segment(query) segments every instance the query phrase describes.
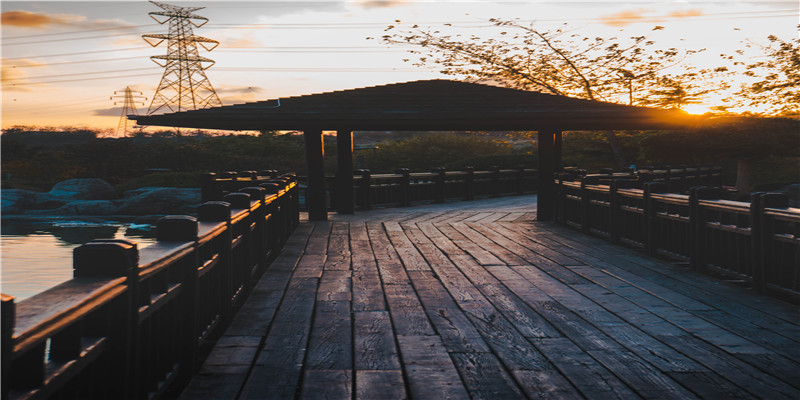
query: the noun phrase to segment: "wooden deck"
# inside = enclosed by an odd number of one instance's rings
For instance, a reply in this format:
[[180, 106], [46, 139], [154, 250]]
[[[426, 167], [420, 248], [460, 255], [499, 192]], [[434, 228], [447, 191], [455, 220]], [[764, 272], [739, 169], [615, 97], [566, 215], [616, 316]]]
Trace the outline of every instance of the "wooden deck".
[[195, 379], [183, 393], [182, 399], [399, 399], [634, 398], [800, 399], [800, 328], [797, 306], [760, 296], [741, 286], [693, 273], [684, 268], [548, 223], [535, 222], [535, 195], [331, 216], [330, 222], [302, 223], [270, 270], [266, 273]]

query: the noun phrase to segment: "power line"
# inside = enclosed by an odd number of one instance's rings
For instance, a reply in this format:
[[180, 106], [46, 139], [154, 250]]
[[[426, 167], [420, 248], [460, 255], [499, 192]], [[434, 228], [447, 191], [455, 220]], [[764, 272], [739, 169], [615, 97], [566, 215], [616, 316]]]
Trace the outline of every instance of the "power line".
[[130, 36], [134, 34], [130, 33], [119, 33], [117, 34], [111, 34], [91, 36], [73, 38], [51, 39], [34, 41], [11, 43], [5, 43], [2, 45], [7, 46], [22, 45], [35, 44], [56, 42], [65, 41], [74, 41], [81, 40], [102, 38], [124, 36]]
[[122, 78], [134, 77], [153, 76], [156, 74], [152, 73], [147, 73], [145, 74], [134, 74], [114, 76], [73, 79], [57, 80], [50, 81], [30, 82], [8, 83], [4, 83], [4, 85], [13, 86], [27, 85], [44, 84], [54, 83], [73, 82], [78, 82], [94, 80], [100, 80]]
[[72, 61], [49, 63], [45, 64], [25, 65], [11, 66], [8, 68], [22, 68], [43, 67], [47, 67], [55, 65], [79, 64], [82, 63], [103, 62], [112, 61], [126, 60], [133, 59], [144, 59], [140, 56], [132, 56], [130, 57], [123, 57], [102, 59], [84, 60]]
[[12, 36], [4, 36], [2, 40], [10, 40], [31, 38], [35, 37], [58, 36], [69, 34], [73, 34], [90, 32], [110, 30], [132, 29], [136, 29], [144, 27], [152, 26], [155, 24], [146, 24], [142, 25], [121, 26], [101, 28], [72, 31], [52, 33], [46, 33], [26, 35]]
[[27, 77], [8, 79], [6, 81], [24, 80], [33, 79], [42, 79], [73, 76], [86, 75], [106, 74], [109, 73], [128, 72], [132, 71], [153, 70], [158, 69], [155, 67], [151, 67], [147, 68], [136, 68], [115, 70], [95, 71], [77, 73], [63, 74], [46, 75]]
[[150, 47], [141, 46], [143, 47], [136, 47], [124, 48], [109, 50], [101, 50], [78, 52], [62, 53], [56, 54], [36, 55], [21, 57], [7, 58], [3, 59], [7, 61], [16, 60], [21, 60], [39, 58], [56, 57], [78, 55], [89, 54], [104, 53], [120, 51], [141, 50], [145, 49], [149, 49]]

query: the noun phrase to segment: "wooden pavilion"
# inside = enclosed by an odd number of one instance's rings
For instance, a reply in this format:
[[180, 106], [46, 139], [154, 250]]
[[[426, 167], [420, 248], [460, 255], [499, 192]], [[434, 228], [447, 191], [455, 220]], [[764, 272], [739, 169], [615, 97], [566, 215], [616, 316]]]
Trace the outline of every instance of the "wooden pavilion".
[[670, 129], [685, 127], [693, 121], [681, 112], [615, 104], [451, 80], [422, 80], [248, 103], [159, 115], [132, 116], [139, 125], [149, 125], [232, 130], [298, 130], [304, 133], [308, 171], [307, 204], [310, 220], [323, 220], [328, 218], [324, 183], [322, 131], [336, 131], [338, 150], [337, 192], [350, 197], [343, 199], [341, 213], [352, 213], [353, 159], [352, 132], [361, 130], [384, 131], [538, 131], [539, 179], [538, 214], [540, 220], [552, 220], [554, 205], [554, 173], [560, 165], [562, 131], [571, 130]]

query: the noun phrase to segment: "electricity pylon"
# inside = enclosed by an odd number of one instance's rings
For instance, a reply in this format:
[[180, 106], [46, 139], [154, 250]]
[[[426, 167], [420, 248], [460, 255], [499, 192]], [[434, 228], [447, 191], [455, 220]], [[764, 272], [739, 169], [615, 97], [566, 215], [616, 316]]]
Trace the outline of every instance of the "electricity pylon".
[[151, 56], [150, 58], [165, 70], [147, 113], [149, 115], [162, 111], [176, 112], [223, 105], [205, 74], [205, 70], [213, 65], [215, 61], [198, 55], [198, 44], [207, 51], [211, 51], [219, 45], [218, 41], [199, 36], [193, 35], [192, 26], [200, 27], [207, 23], [209, 19], [192, 13], [206, 7], [181, 7], [150, 1], [165, 11], [152, 12], [148, 14], [161, 25], [169, 22], [169, 34], [147, 34], [142, 36], [147, 43], [154, 47], [167, 40], [167, 55]]
[[[137, 102], [140, 98], [146, 101], [148, 99], [140, 95], [144, 94], [139, 91], [132, 91], [129, 86], [125, 87], [124, 94], [120, 95], [120, 91], [115, 91], [113, 96], [109, 99], [122, 98], [123, 100], [123, 106], [121, 116], [116, 131], [116, 135], [119, 136], [121, 130], [123, 137], [127, 136], [128, 120], [127, 115], [139, 115], [136, 107]], [[115, 100], [114, 105], [118, 104]], [[145, 105], [142, 101], [141, 106]]]

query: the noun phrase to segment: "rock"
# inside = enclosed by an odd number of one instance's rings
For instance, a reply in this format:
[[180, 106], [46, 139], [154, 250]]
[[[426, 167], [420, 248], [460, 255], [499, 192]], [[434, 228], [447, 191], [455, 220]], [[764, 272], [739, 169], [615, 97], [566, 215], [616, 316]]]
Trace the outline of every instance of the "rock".
[[64, 198], [72, 200], [109, 200], [117, 197], [116, 193], [112, 186], [103, 180], [94, 178], [87, 179], [70, 179], [55, 184], [49, 193], [47, 194], [54, 198]]
[[111, 185], [101, 179], [91, 178], [85, 179], [71, 179], [60, 182], [53, 186], [50, 192], [44, 193], [37, 193], [32, 204], [30, 205], [30, 209], [47, 210], [57, 209], [73, 201], [80, 200], [108, 200], [117, 198], [116, 193]]
[[54, 210], [55, 214], [70, 215], [111, 215], [118, 214], [118, 212], [120, 201], [102, 200], [79, 200], [70, 202]]
[[22, 214], [29, 207], [34, 203], [34, 198], [39, 193], [31, 191], [19, 189], [4, 189], [0, 191], [1, 203], [0, 209], [4, 215]]
[[190, 214], [195, 212], [201, 201], [201, 194], [200, 189], [190, 188], [146, 188], [149, 190], [144, 190], [140, 189], [131, 196], [126, 198], [121, 206], [118, 210], [118, 214], [126, 215], [169, 214]]

